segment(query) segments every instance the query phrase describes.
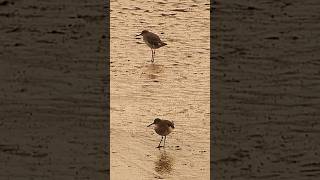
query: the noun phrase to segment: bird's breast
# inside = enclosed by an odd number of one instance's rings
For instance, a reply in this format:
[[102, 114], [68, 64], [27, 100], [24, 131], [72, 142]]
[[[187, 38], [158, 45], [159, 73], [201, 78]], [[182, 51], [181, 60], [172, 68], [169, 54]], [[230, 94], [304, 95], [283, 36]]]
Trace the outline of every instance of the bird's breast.
[[173, 129], [172, 127], [156, 125], [154, 129], [156, 133], [162, 136], [165, 136], [171, 133]]

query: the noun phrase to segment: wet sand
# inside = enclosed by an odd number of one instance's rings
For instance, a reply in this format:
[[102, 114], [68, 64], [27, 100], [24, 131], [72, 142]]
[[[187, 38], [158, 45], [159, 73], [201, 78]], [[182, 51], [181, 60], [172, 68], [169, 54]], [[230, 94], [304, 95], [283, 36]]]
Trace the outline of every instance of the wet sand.
[[[209, 55], [210, 51], [209, 42], [210, 27], [209, 16], [209, 2], [203, 1], [190, 1], [170, 2], [164, 1], [154, 2], [117, 0], [111, 2], [111, 24], [110, 28], [111, 38], [111, 62], [110, 66], [111, 96], [111, 132], [110, 136], [111, 142], [111, 180], [138, 179], [209, 179], [210, 173], [210, 91], [210, 66]], [[176, 128], [167, 138], [165, 149], [155, 149], [161, 138], [151, 127], [146, 127], [157, 117], [174, 121]], [[155, 63], [151, 65], [151, 49], [144, 44], [142, 39], [135, 36], [146, 29], [159, 35], [168, 45], [156, 50]]]

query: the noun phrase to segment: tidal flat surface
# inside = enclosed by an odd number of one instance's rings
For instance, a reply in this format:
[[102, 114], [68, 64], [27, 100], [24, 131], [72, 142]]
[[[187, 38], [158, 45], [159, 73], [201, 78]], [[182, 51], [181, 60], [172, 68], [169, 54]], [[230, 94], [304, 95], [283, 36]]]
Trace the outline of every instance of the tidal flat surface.
[[[189, 0], [183, 1], [131, 1], [117, 0], [111, 2], [110, 23], [111, 46], [110, 79], [110, 107], [111, 113], [110, 136], [111, 142], [110, 153], [111, 179], [115, 180], [138, 179], [209, 179], [210, 173], [210, 44], [210, 12], [209, 1], [193, 1]], [[159, 149], [155, 148], [162, 137], [157, 135], [151, 127], [147, 127], [156, 117], [175, 121], [175, 130], [167, 136], [166, 147]], [[151, 63], [151, 50], [143, 41], [141, 36], [136, 37], [145, 29], [157, 34], [168, 45], [156, 50], [154, 64]]]

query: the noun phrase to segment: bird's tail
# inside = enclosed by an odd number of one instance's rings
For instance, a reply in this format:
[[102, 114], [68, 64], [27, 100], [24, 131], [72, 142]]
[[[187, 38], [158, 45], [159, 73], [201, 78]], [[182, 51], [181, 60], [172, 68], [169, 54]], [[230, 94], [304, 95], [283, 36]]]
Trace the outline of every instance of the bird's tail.
[[167, 43], [161, 42], [161, 46], [163, 46], [167, 45]]

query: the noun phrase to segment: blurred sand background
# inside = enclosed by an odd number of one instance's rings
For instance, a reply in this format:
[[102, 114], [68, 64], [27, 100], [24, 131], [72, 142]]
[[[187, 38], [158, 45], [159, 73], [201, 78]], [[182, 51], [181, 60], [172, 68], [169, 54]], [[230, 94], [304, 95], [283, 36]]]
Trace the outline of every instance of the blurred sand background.
[[320, 140], [319, 136], [320, 130], [319, 118], [320, 114], [320, 68], [319, 53], [320, 45], [319, 41], [320, 33], [319, 14], [320, 2], [309, 0], [304, 1], [294, 0], [269, 1], [241, 0], [220, 0], [214, 2], [212, 21], [213, 22], [212, 61], [213, 75], [212, 79], [213, 105], [212, 147], [212, 170], [214, 179], [255, 180], [320, 180]]
[[[111, 2], [111, 23], [110, 27], [111, 41], [111, 62], [110, 67], [111, 103], [111, 180], [126, 180], [137, 179], [141, 180], [160, 179], [185, 179], [200, 180], [209, 179], [210, 173], [210, 69], [210, 18], [209, 1], [193, 1], [189, 0], [181, 1], [136, 1], [115, 0]], [[156, 149], [161, 137], [154, 132], [153, 128], [146, 128], [156, 117], [173, 120], [176, 128], [167, 138], [165, 149]], [[154, 66], [150, 63], [151, 55], [150, 48], [145, 45], [142, 39], [135, 36], [145, 29], [160, 35], [158, 36], [169, 45], [156, 50]]]
[[105, 179], [107, 175], [107, 157], [104, 151], [106, 140], [106, 126], [107, 113], [105, 103], [107, 98], [103, 96], [104, 89], [105, 55], [105, 41], [104, 30], [103, 1], [61, 1], [43, 0], [39, 1], [5, 0], [0, 2], [0, 87], [0, 180], [11, 180], [76, 179], [80, 180], [85, 179]]

